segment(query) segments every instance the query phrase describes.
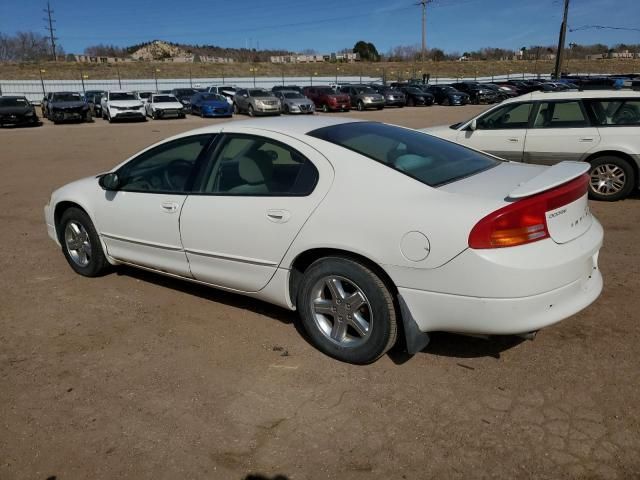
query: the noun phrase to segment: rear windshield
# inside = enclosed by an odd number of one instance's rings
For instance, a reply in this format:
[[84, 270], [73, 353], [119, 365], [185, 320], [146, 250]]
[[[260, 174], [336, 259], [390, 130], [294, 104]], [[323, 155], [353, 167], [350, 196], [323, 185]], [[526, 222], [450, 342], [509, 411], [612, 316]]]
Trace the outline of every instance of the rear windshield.
[[10, 97], [6, 97], [4, 98], [0, 97], [0, 107], [18, 107], [27, 106], [28, 102], [26, 98], [22, 97], [14, 98]]
[[376, 122], [355, 122], [325, 127], [309, 132], [308, 135], [343, 147], [361, 154], [409, 176], [427, 185], [434, 187], [476, 174], [499, 164], [498, 160], [456, 144], [413, 130]]

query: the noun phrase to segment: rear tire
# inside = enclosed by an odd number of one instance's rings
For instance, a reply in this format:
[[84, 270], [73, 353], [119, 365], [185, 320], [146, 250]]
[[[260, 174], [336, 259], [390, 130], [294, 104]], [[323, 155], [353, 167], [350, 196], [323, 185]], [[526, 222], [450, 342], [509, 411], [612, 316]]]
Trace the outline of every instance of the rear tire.
[[71, 267], [76, 273], [88, 277], [94, 277], [102, 275], [107, 272], [110, 266], [103, 252], [99, 237], [89, 216], [81, 209], [73, 207], [64, 211], [57, 227], [59, 232], [64, 256]]
[[624, 159], [616, 156], [603, 156], [595, 159], [590, 162], [591, 166], [589, 173], [590, 178], [589, 187], [589, 197], [595, 200], [606, 201], [615, 201], [620, 200], [628, 196], [636, 185], [637, 181], [634, 170], [630, 163]]
[[342, 361], [357, 364], [366, 364], [374, 362], [393, 346], [397, 338], [397, 317], [392, 293], [382, 280], [371, 270], [360, 262], [340, 257], [327, 257], [316, 261], [305, 271], [297, 298], [298, 309], [302, 323], [312, 342], [319, 350], [332, 357]]

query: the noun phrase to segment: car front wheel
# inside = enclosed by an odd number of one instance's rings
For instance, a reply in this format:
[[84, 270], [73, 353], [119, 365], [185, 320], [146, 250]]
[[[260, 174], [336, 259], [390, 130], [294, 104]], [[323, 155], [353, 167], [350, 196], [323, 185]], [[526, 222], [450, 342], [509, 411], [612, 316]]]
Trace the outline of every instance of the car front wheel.
[[592, 199], [606, 201], [616, 201], [624, 198], [630, 194], [636, 182], [633, 167], [625, 159], [615, 156], [603, 156], [591, 161], [589, 194]]
[[73, 207], [68, 209], [63, 213], [58, 226], [61, 236], [61, 242], [64, 255], [71, 268], [77, 273], [84, 276], [91, 277], [102, 275], [108, 270], [109, 264], [105, 256], [97, 233], [88, 215], [82, 210]]
[[393, 297], [389, 289], [377, 274], [361, 263], [350, 259], [338, 257], [327, 257], [314, 262], [305, 272], [298, 294], [297, 303], [302, 323], [312, 342], [318, 349], [330, 356], [343, 361], [356, 364], [367, 364], [376, 360], [393, 346], [397, 337], [397, 320]]

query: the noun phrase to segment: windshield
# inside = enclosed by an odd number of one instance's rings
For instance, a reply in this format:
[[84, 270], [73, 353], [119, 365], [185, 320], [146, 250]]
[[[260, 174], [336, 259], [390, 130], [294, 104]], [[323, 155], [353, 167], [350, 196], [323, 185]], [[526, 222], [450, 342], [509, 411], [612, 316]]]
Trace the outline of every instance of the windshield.
[[126, 92], [112, 92], [109, 97], [110, 102], [111, 101], [122, 100], [136, 100], [136, 96], [132, 93]]
[[329, 87], [323, 87], [317, 89], [318, 93], [325, 94], [334, 94], [335, 92]]
[[146, 99], [151, 97], [151, 92], [139, 92], [138, 94], [140, 98], [142, 98]]
[[405, 88], [405, 91], [414, 94], [422, 94], [423, 92], [419, 89], [415, 87], [409, 87]]
[[343, 147], [363, 155], [430, 186], [437, 186], [470, 176], [497, 165], [499, 161], [483, 154], [456, 144], [413, 130], [376, 122], [354, 122], [321, 128], [308, 133], [309, 135]]
[[223, 87], [219, 87], [219, 90], [227, 92], [235, 92], [238, 90], [234, 87], [230, 86], [221, 86]]
[[252, 97], [271, 97], [273, 96], [272, 92], [271, 92], [264, 90], [250, 90], [248, 94]]
[[160, 103], [177, 102], [177, 100], [174, 96], [170, 95], [155, 95], [157, 96], [153, 96], [153, 102], [156, 103]]
[[197, 93], [196, 90], [192, 89], [178, 89], [174, 90], [174, 95], [179, 96], [192, 96]]
[[15, 98], [4, 98], [0, 97], [0, 107], [21, 107], [29, 105], [27, 100], [23, 97]]
[[222, 95], [214, 94], [203, 94], [201, 98], [205, 101], [218, 101], [225, 102], [226, 104], [226, 99]]
[[54, 94], [52, 100], [52, 101], [57, 102], [68, 102], [81, 101], [81, 97], [80, 94], [74, 93], [62, 93], [58, 94]]
[[376, 92], [373, 88], [369, 87], [356, 87], [356, 91], [360, 94], [375, 94]]
[[287, 92], [283, 94], [285, 98], [294, 99], [302, 99], [306, 98], [305, 96], [299, 93], [295, 92]]

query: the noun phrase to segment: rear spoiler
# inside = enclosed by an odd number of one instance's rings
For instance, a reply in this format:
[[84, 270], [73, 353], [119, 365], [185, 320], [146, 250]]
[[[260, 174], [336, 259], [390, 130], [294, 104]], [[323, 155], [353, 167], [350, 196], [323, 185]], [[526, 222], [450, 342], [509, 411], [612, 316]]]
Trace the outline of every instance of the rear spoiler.
[[563, 161], [548, 168], [535, 177], [521, 184], [508, 194], [507, 198], [516, 199], [530, 196], [553, 188], [568, 182], [584, 174], [590, 169], [590, 165], [585, 162], [567, 161]]

